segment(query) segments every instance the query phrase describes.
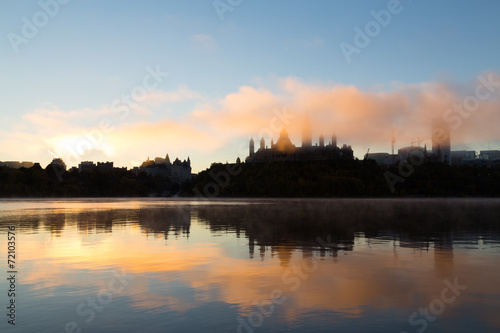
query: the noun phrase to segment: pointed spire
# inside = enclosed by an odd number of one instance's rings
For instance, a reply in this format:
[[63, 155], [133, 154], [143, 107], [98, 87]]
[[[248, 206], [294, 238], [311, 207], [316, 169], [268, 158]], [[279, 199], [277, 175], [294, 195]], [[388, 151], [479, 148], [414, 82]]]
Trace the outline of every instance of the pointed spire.
[[170, 163], [170, 160], [168, 152], [165, 159], [167, 163]]
[[305, 117], [303, 125], [302, 134], [302, 147], [309, 147], [312, 145], [312, 141], [311, 128], [309, 119], [307, 110], [305, 113]]
[[333, 134], [332, 137], [332, 146], [335, 148], [337, 148], [337, 138], [335, 134]]
[[249, 157], [252, 157], [255, 151], [254, 145], [254, 141], [252, 137], [250, 140], [249, 147]]

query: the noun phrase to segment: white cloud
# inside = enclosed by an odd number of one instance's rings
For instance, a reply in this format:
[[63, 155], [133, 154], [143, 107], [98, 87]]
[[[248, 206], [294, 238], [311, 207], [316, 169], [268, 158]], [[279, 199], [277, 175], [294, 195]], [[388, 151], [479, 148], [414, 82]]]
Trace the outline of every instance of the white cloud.
[[[305, 111], [309, 113], [315, 140], [322, 134], [328, 139], [333, 134], [337, 135], [340, 143], [351, 144], [357, 156], [362, 155], [368, 147], [384, 147], [385, 151], [389, 151], [392, 129], [396, 134], [396, 148], [408, 145], [418, 137], [426, 140], [430, 135], [430, 119], [440, 115], [454, 104], [463, 103], [465, 97], [474, 93], [477, 82], [462, 85], [456, 84], [452, 86], [438, 82], [428, 82], [417, 84], [397, 84], [389, 90], [373, 90], [363, 91], [356, 87], [337, 84], [308, 83], [296, 78], [280, 78], [276, 89], [243, 86], [218, 100], [209, 100], [184, 86], [172, 91], [154, 90], [141, 105], [141, 113], [149, 113], [149, 107], [189, 100], [199, 101], [190, 112], [176, 115], [175, 120], [167, 114], [154, 122], [145, 117], [131, 116], [123, 120], [106, 106], [99, 109], [62, 110], [52, 105], [45, 105], [21, 117], [18, 125], [10, 131], [0, 133], [0, 152], [6, 158], [18, 160], [31, 160], [46, 163], [53, 157], [47, 151], [53, 151], [65, 158], [68, 154], [68, 147], [83, 160], [87, 156], [104, 158], [115, 161], [117, 165], [131, 166], [129, 161], [141, 161], [149, 155], [163, 155], [167, 153], [184, 156], [189, 152], [194, 163], [197, 156], [205, 159], [205, 163], [235, 158], [239, 153], [242, 158], [246, 150], [245, 143], [251, 137], [261, 136], [264, 130], [271, 130], [272, 137], [276, 140], [283, 125], [287, 126], [288, 131], [295, 144], [300, 145], [300, 131]], [[500, 132], [497, 127], [500, 121], [500, 88], [488, 100], [482, 101], [476, 110], [463, 119], [459, 128], [452, 133], [452, 145], [500, 142]], [[109, 120], [114, 129], [108, 132], [101, 130], [99, 125], [104, 118]], [[279, 117], [285, 113], [294, 115], [285, 123]], [[231, 156], [231, 147], [236, 145], [239, 149]], [[217, 156], [222, 151], [226, 152], [224, 156]], [[243, 142], [240, 153], [239, 142]]]

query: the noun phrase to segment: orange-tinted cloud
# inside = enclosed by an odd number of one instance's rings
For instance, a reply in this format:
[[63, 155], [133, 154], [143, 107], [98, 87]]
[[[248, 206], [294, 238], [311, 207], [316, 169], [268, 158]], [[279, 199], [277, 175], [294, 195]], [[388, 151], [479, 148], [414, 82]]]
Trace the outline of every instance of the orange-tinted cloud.
[[[339, 144], [350, 144], [359, 158], [367, 149], [389, 151], [392, 133], [396, 140], [396, 148], [407, 146], [418, 139], [430, 146], [431, 118], [441, 117], [452, 107], [472, 101], [479, 86], [482, 94], [490, 92], [488, 98], [482, 99], [472, 111], [449, 113], [447, 118], [454, 127], [451, 134], [452, 148], [484, 149], [487, 143], [500, 144], [500, 76], [495, 73], [483, 73], [467, 84], [454, 84], [438, 82], [427, 82], [412, 84], [394, 83], [391, 88], [364, 90], [352, 85], [306, 82], [294, 77], [283, 78], [273, 82], [273, 88], [258, 86], [243, 86], [219, 99], [213, 99], [182, 86], [173, 91], [152, 90], [140, 105], [125, 116], [113, 112], [109, 105], [99, 109], [61, 110], [54, 106], [45, 106], [23, 116], [23, 121], [10, 132], [1, 134], [0, 152], [12, 159], [27, 160], [36, 155], [33, 150], [46, 157], [46, 164], [52, 157], [46, 152], [51, 149], [64, 158], [72, 158], [72, 151], [81, 151], [70, 165], [75, 165], [85, 156], [85, 151], [96, 151], [91, 156], [105, 156], [119, 165], [131, 166], [139, 164], [149, 155], [164, 156], [167, 152], [185, 158], [190, 154], [197, 172], [215, 161], [234, 160], [237, 156], [246, 157], [248, 138], [260, 139], [263, 135], [268, 146], [272, 137], [276, 141], [284, 124], [294, 144], [299, 145], [302, 125], [306, 111], [312, 124], [313, 141], [317, 142], [320, 134], [324, 135], [327, 143], [333, 133], [337, 135]], [[182, 113], [158, 112], [167, 106], [171, 109], [173, 103], [189, 100], [198, 104]], [[100, 122], [107, 118], [114, 130], [104, 133], [100, 128]], [[494, 83], [484, 88], [485, 79]], [[81, 145], [82, 140], [91, 141], [95, 141]], [[195, 155], [205, 158], [201, 163]], [[197, 40], [206, 38], [198, 36]]]
[[[413, 140], [420, 139], [430, 146], [431, 123], [433, 118], [442, 117], [454, 126], [457, 121], [452, 122], [443, 114], [455, 105], [464, 103], [468, 97], [475, 95], [476, 88], [482, 84], [480, 80], [458, 87], [438, 82], [414, 84], [398, 84], [389, 90], [364, 91], [352, 85], [307, 83], [295, 78], [281, 79], [278, 91], [243, 86], [238, 92], [228, 95], [218, 103], [218, 107], [211, 106], [194, 112], [192, 121], [201, 120], [222, 132], [234, 135], [260, 136], [271, 131], [276, 141], [282, 125], [286, 125], [294, 143], [300, 146], [300, 132], [306, 111], [312, 124], [315, 141], [321, 133], [328, 139], [333, 133], [338, 136], [341, 143], [353, 144], [355, 150], [361, 146], [390, 146], [391, 135], [394, 131], [398, 147], [409, 146]], [[496, 126], [500, 121], [500, 85], [490, 95], [487, 99], [480, 101], [476, 110], [461, 117], [460, 123], [452, 132], [452, 145], [492, 142], [500, 142], [500, 132]], [[294, 115], [285, 121], [277, 120], [277, 113], [286, 109], [286, 113]], [[500, 83], [500, 77], [493, 73], [493, 81]], [[481, 77], [488, 77], [489, 73], [482, 73]], [[266, 141], [271, 141], [268, 134]]]

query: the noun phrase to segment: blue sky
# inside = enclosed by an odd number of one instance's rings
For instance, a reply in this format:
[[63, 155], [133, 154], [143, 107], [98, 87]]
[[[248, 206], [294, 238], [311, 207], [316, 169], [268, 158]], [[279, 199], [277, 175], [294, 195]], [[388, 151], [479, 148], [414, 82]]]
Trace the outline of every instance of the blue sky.
[[[212, 1], [89, 1], [73, 0], [65, 4], [41, 0], [52, 8], [57, 3], [58, 9], [26, 42], [13, 47], [12, 33], [23, 38], [23, 17], [33, 24], [35, 15], [43, 10], [38, 1], [1, 1], [0, 10], [0, 160], [25, 160], [38, 161], [45, 165], [57, 154], [74, 166], [81, 160], [114, 160], [115, 164], [131, 167], [149, 157], [169, 155], [192, 159], [194, 171], [200, 171], [214, 162], [245, 158], [244, 143], [251, 137], [256, 137], [274, 116], [273, 109], [287, 108], [298, 115], [288, 129], [295, 144], [301, 144], [293, 129], [299, 127], [303, 111], [309, 111], [313, 122], [328, 123], [332, 130], [343, 134], [338, 141], [352, 144], [356, 156], [361, 157], [367, 149], [389, 151], [386, 129], [375, 131], [347, 131], [349, 124], [365, 118], [348, 118], [362, 107], [370, 110], [369, 119], [394, 104], [406, 109], [398, 117], [391, 113], [391, 122], [386, 128], [399, 126], [398, 147], [409, 145], [413, 137], [426, 137], [424, 121], [429, 115], [414, 116], [424, 107], [445, 109], [455, 101], [459, 102], [474, 90], [479, 76], [500, 71], [500, 1], [399, 1], [399, 14], [391, 14], [391, 19], [348, 64], [339, 45], [343, 42], [354, 45], [355, 26], [364, 31], [366, 24], [374, 20], [371, 11], [387, 10], [390, 1], [244, 1], [223, 13], [222, 21]], [[499, 149], [500, 136], [493, 127], [484, 129], [488, 135], [476, 136], [479, 127], [494, 122], [499, 92], [495, 91], [474, 116], [467, 118], [454, 148], [471, 149]], [[112, 103], [142, 84], [147, 68], [170, 73], [122, 118], [113, 113]], [[328, 110], [329, 97], [340, 101], [345, 95], [354, 100], [351, 111], [346, 100]], [[113, 131], [99, 133], [99, 124], [104, 118], [113, 124]], [[415, 100], [424, 101], [409, 105], [404, 101]], [[82, 140], [89, 140], [91, 144], [78, 144]]]

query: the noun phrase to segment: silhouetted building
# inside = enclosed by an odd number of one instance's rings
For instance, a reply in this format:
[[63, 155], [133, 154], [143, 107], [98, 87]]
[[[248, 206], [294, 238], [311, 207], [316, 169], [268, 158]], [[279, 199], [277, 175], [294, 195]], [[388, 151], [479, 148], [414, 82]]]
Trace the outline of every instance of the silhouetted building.
[[134, 172], [145, 171], [148, 175], [153, 176], [160, 175], [165, 177], [169, 177], [173, 183], [181, 184], [192, 179], [191, 166], [189, 156], [187, 160], [180, 161], [177, 157], [173, 163], [170, 162], [170, 159], [168, 153], [165, 158], [158, 157], [153, 160], [148, 159], [141, 164], [140, 168], [134, 168]]
[[491, 160], [500, 159], [500, 151], [498, 150], [481, 150], [479, 154], [479, 158], [485, 160]]
[[460, 151], [451, 151], [451, 165], [454, 166], [460, 166], [468, 163], [474, 160], [475, 158], [475, 151], [467, 151], [464, 150]]
[[253, 155], [255, 151], [254, 144], [254, 142], [253, 137], [250, 141], [249, 150], [249, 156], [253, 156]]
[[398, 155], [394, 155], [387, 153], [382, 152], [380, 153], [368, 153], [366, 157], [366, 158], [370, 160], [374, 160], [377, 164], [382, 165], [391, 165], [397, 163], [398, 159]]
[[[82, 161], [78, 166], [78, 171], [81, 172], [89, 172], [94, 170], [105, 171], [112, 171], [114, 168], [114, 162], [97, 162], [97, 166], [93, 161]], [[121, 168], [125, 170], [127, 169], [125, 168]]]
[[101, 171], [112, 171], [114, 163], [112, 162], [98, 162], [97, 165], [97, 169]]
[[296, 147], [291, 141], [285, 128], [283, 128], [275, 144], [272, 138], [270, 148], [266, 147], [264, 137], [260, 141], [260, 149], [254, 153], [254, 143], [253, 138], [250, 140], [249, 147], [250, 154], [245, 161], [250, 162], [263, 162], [286, 161], [322, 160], [343, 158], [348, 159], [354, 159], [352, 147], [344, 144], [342, 148], [337, 147], [337, 143], [336, 136], [332, 136], [332, 142], [325, 146], [324, 139], [323, 135], [320, 136], [320, 145], [312, 146], [311, 139], [311, 130], [309, 120], [306, 114], [306, 120], [303, 127], [302, 136], [302, 147]]
[[82, 161], [78, 166], [78, 171], [81, 172], [89, 172], [95, 169], [96, 167], [96, 165], [91, 161]]
[[417, 146], [408, 146], [410, 147], [405, 147], [398, 149], [398, 161], [403, 162], [407, 161], [411, 158], [415, 161], [422, 161], [425, 157], [426, 152], [426, 148]]
[[48, 164], [58, 168], [60, 170], [66, 170], [66, 166], [62, 159], [60, 158], [54, 158], [50, 164]]
[[450, 129], [449, 124], [444, 121], [440, 118], [433, 119], [432, 128], [432, 154], [436, 157], [438, 161], [451, 165], [451, 148]]
[[4, 162], [0, 162], [0, 166], [5, 166], [16, 169], [23, 168], [31, 168], [34, 164], [33, 162], [29, 162], [25, 161], [21, 162], [15, 161], [6, 161]]
[[306, 112], [305, 119], [303, 124], [302, 139], [302, 147], [311, 147], [312, 145], [312, 135], [310, 123], [308, 116], [308, 115]]

